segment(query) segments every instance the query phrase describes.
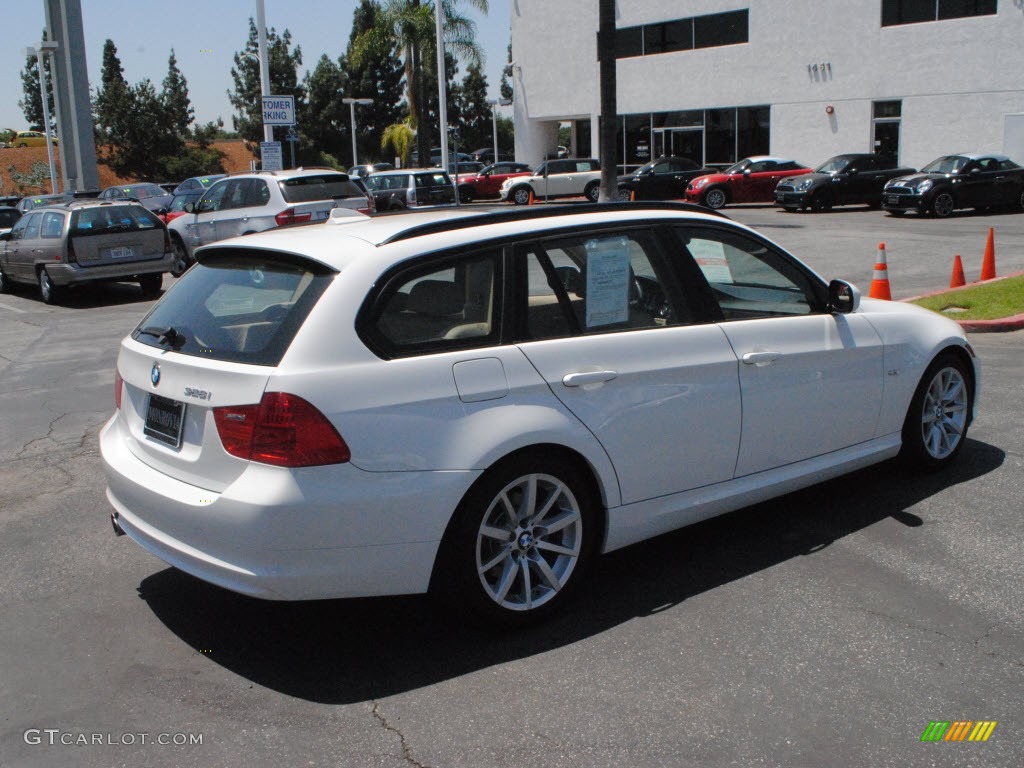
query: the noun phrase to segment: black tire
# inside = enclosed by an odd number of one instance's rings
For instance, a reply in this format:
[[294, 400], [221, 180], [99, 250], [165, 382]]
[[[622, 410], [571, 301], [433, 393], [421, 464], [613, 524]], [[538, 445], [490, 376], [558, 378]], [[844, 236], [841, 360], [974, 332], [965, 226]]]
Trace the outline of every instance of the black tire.
[[475, 191], [473, 187], [469, 186], [459, 187], [459, 199], [461, 203], [472, 203], [475, 199], [474, 193]]
[[819, 190], [810, 198], [810, 207], [813, 212], [827, 212], [831, 210], [834, 204], [834, 195], [828, 190]]
[[529, 204], [532, 193], [532, 189], [528, 186], [523, 185], [513, 188], [509, 194], [509, 198], [515, 205], [525, 205]]
[[915, 468], [931, 471], [939, 470], [954, 460], [962, 448], [971, 421], [974, 384], [970, 368], [958, 354], [946, 352], [937, 356], [925, 371], [911, 401], [902, 431], [901, 458]]
[[4, 294], [9, 292], [10, 288], [10, 282], [1, 269], [0, 270], [0, 294]]
[[159, 295], [162, 289], [163, 273], [150, 273], [140, 277], [139, 282], [140, 287], [144, 296], [149, 297], [154, 297]]
[[633, 193], [631, 190], [624, 188], [620, 188], [618, 191], [618, 199], [621, 201], [628, 202], [633, 199]]
[[584, 195], [590, 202], [595, 203], [599, 201], [600, 197], [600, 186], [599, 182], [592, 182], [586, 186], [584, 190]]
[[173, 277], [181, 277], [184, 273], [191, 266], [192, 261], [183, 243], [176, 234], [171, 237], [172, 246], [174, 253], [174, 259], [170, 271]]
[[725, 190], [720, 187], [713, 187], [705, 192], [703, 196], [703, 204], [707, 207], [716, 210], [724, 208], [728, 201], [728, 195]]
[[933, 216], [939, 218], [945, 218], [951, 215], [955, 209], [956, 205], [952, 193], [945, 191], [940, 191], [934, 196], [928, 209]]
[[560, 610], [576, 591], [597, 554], [600, 522], [599, 499], [588, 472], [555, 454], [540, 451], [515, 455], [493, 466], [473, 485], [458, 507], [441, 549], [431, 591], [459, 614], [479, 623], [509, 627], [521, 627], [541, 621]]
[[1024, 191], [1021, 192], [1017, 200], [1017, 204], [1016, 208], [1017, 212], [1024, 211]]
[[60, 291], [56, 285], [54, 285], [45, 268], [41, 268], [38, 274], [38, 281], [40, 297], [45, 304], [49, 305], [53, 305], [57, 303], [60, 295]]

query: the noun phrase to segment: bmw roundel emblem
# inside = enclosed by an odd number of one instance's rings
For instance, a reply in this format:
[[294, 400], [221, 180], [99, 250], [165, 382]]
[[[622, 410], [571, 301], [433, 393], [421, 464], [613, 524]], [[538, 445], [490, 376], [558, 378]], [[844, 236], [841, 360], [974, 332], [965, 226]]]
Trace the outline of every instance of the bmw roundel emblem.
[[154, 363], [151, 370], [151, 381], [154, 387], [158, 385], [160, 381], [161, 375], [160, 368], [158, 363]]

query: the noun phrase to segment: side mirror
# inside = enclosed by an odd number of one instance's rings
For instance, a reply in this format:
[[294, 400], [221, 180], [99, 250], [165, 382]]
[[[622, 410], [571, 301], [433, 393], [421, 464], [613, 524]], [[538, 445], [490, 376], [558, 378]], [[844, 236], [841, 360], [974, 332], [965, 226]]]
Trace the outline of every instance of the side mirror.
[[190, 201], [184, 204], [183, 209], [188, 213], [195, 213], [197, 208], [196, 204]]
[[850, 283], [839, 279], [830, 281], [828, 292], [829, 296], [829, 311], [838, 314], [852, 313], [859, 308], [861, 295], [859, 290]]
[[0, 241], [10, 241], [11, 237], [10, 236], [11, 233], [8, 231], [9, 232], [0, 233]]
[[747, 168], [743, 170], [742, 175], [745, 177], [750, 177], [751, 173], [751, 169]]

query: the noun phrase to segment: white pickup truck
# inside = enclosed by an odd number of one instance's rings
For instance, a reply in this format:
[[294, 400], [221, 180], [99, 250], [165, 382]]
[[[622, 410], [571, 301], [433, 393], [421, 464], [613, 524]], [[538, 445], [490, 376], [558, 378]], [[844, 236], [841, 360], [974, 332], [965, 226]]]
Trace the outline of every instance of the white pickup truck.
[[597, 202], [600, 192], [600, 181], [601, 173], [599, 160], [593, 159], [567, 158], [547, 160], [541, 163], [530, 176], [513, 177], [505, 181], [499, 192], [500, 199], [522, 205], [529, 204], [531, 193], [536, 200], [568, 197], [586, 196], [591, 202]]

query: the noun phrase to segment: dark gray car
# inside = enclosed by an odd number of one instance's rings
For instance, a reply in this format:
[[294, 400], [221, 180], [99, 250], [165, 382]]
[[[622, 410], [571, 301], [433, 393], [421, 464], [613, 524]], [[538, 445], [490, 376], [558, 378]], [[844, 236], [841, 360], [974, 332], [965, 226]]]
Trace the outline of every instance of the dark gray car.
[[6, 291], [14, 282], [38, 285], [42, 300], [48, 304], [55, 303], [66, 286], [87, 282], [108, 281], [137, 281], [146, 295], [156, 295], [160, 292], [164, 273], [170, 271], [174, 255], [166, 227], [155, 214], [135, 202], [114, 203], [89, 200], [36, 208], [25, 214], [10, 231], [0, 235], [0, 291]]

